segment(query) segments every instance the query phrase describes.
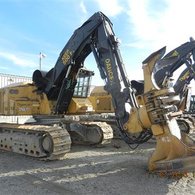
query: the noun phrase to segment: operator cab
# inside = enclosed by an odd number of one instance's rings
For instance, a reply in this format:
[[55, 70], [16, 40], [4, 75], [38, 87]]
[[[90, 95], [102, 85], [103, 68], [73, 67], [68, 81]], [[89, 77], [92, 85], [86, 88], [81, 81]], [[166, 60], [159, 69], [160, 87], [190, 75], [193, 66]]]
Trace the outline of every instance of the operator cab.
[[74, 93], [73, 97], [81, 97], [85, 98], [89, 96], [91, 84], [92, 77], [94, 74], [94, 72], [86, 69], [87, 68], [83, 68], [81, 69], [80, 69], [78, 78], [77, 79], [77, 83], [74, 90]]

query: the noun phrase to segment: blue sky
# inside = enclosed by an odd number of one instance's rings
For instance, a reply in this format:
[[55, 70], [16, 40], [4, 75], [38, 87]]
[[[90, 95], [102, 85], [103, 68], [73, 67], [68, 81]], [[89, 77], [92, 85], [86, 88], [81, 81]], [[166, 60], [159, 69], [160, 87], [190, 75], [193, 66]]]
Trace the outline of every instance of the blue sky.
[[[194, 23], [195, 15], [195, 0], [189, 0], [182, 1], [174, 0], [80, 0], [0, 0], [0, 72], [4, 73], [21, 75], [32, 76], [33, 71], [39, 68], [39, 52], [43, 52], [46, 56], [42, 61], [42, 69], [47, 70], [51, 69], [55, 64], [59, 54], [74, 31], [77, 28], [86, 20], [97, 11], [101, 11], [111, 19], [115, 33], [121, 42], [120, 47], [121, 53], [130, 79], [142, 79], [142, 62], [148, 55], [166, 45], [168, 51], [189, 40], [190, 35], [195, 38], [195, 27]], [[100, 78], [99, 73], [96, 67], [95, 61], [91, 55], [86, 61], [86, 67], [95, 71], [96, 75], [93, 80], [93, 84], [103, 84]]]

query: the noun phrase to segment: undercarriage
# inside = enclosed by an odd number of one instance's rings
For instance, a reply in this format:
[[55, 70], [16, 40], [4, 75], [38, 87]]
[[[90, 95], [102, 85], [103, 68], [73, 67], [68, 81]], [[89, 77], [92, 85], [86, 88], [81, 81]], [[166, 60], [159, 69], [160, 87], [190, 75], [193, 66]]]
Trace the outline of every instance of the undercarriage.
[[[54, 160], [59, 159], [71, 150], [71, 144], [90, 145], [101, 145], [109, 143], [113, 137], [113, 130], [111, 125], [106, 122], [106, 116], [99, 115], [99, 119], [96, 115], [96, 121], [94, 120], [94, 116], [87, 116], [83, 115], [73, 116], [44, 116], [39, 115], [35, 116], [4, 116], [1, 118], [0, 129], [0, 149], [14, 152], [38, 158], [46, 160]], [[105, 121], [100, 122], [100, 118], [104, 119]], [[114, 121], [110, 118], [110, 122]]]

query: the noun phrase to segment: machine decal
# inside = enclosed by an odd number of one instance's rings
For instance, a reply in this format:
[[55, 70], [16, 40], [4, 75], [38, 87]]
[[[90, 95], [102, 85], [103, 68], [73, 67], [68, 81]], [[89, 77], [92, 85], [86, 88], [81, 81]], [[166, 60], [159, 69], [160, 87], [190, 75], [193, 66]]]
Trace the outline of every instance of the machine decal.
[[20, 92], [16, 89], [10, 89], [9, 92], [11, 94], [18, 94]]
[[190, 75], [189, 69], [181, 78], [178, 79], [181, 81], [187, 80]]
[[175, 50], [171, 55], [170, 57], [174, 57], [179, 56], [179, 53]]
[[73, 52], [68, 49], [64, 52], [64, 53], [62, 57], [62, 61], [65, 66], [70, 59], [73, 54]]
[[112, 68], [111, 61], [108, 57], [106, 60], [105, 58], [105, 62], [106, 68], [108, 73], [109, 81], [112, 83], [114, 79]]

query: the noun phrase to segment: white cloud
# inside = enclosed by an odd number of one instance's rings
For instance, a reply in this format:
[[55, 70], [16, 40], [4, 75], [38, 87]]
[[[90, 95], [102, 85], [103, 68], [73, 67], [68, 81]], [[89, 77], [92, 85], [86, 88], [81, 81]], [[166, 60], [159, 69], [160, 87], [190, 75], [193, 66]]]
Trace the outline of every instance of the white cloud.
[[190, 36], [195, 37], [195, 27], [193, 24], [195, 16], [194, 8], [195, 6], [195, 1], [193, 0], [180, 1], [174, 0], [168, 0], [160, 1], [165, 3], [163, 7], [157, 11], [151, 9], [150, 4], [152, 0], [144, 0], [140, 1], [128, 0], [129, 8], [127, 12], [130, 17], [130, 23], [132, 24], [131, 28], [133, 31], [135, 40], [142, 44], [144, 48], [153, 49], [157, 49], [162, 47], [162, 46], [166, 45], [172, 49], [178, 46], [184, 42], [188, 41]]
[[80, 4], [81, 11], [85, 14], [87, 14], [87, 10], [85, 5], [83, 1], [81, 1]]
[[121, 13], [123, 10], [122, 5], [121, 7], [118, 0], [95, 0], [98, 4], [100, 8], [100, 12], [101, 11], [107, 15], [108, 17], [110, 16], [112, 17], [117, 15]]
[[[31, 60], [28, 60], [32, 58], [32, 54], [31, 57], [29, 55], [29, 59], [25, 59], [24, 55], [19, 56], [15, 54], [6, 52], [0, 52], [0, 57], [1, 57], [12, 62], [14, 64], [21, 67], [36, 67], [37, 65], [36, 63]], [[27, 53], [26, 56], [27, 58]]]
[[[163, 47], [163, 46], [167, 46], [167, 52], [177, 47], [185, 42], [189, 41], [189, 37], [195, 37], [195, 25], [193, 25], [195, 16], [194, 8], [195, 6], [195, 1], [193, 0], [180, 1], [176, 0], [159, 0], [158, 3], [164, 3], [161, 7], [156, 10], [156, 8], [154, 5], [151, 7], [153, 0], [144, 0], [140, 1], [128, 0], [129, 7], [126, 11], [129, 16], [130, 27], [133, 32], [133, 39], [132, 43], [126, 44], [127, 46], [134, 47], [138, 49], [143, 49], [148, 52], [151, 53]], [[174, 73], [174, 78], [177, 78], [183, 67]]]

